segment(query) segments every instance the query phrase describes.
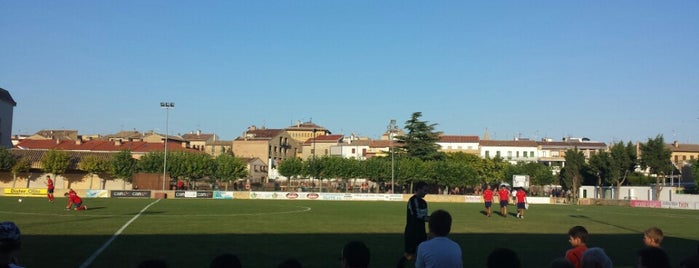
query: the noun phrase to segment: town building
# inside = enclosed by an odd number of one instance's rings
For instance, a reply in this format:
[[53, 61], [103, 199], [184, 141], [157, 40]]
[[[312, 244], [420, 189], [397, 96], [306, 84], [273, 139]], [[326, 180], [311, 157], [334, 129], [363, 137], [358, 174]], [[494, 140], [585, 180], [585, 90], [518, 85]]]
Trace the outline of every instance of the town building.
[[7, 148], [11, 148], [13, 146], [11, 138], [12, 134], [13, 112], [14, 108], [17, 104], [14, 100], [11, 95], [7, 90], [0, 88], [0, 146]]

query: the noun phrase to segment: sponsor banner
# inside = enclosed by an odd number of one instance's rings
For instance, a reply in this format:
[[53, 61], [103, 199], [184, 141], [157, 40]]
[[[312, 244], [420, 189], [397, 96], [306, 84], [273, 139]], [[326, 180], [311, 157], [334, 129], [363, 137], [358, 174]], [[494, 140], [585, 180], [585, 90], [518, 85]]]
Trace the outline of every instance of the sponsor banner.
[[468, 203], [479, 203], [484, 202], [481, 196], [470, 195], [466, 195], [465, 198], [465, 202]]
[[4, 191], [4, 195], [9, 196], [43, 196], [47, 195], [47, 189], [43, 188], [42, 189], [30, 188], [5, 188]]
[[214, 191], [213, 194], [213, 198], [216, 199], [234, 199], [234, 195], [233, 192], [229, 191]]
[[214, 192], [212, 191], [175, 191], [175, 198], [213, 198], [214, 196]]
[[112, 190], [111, 193], [111, 197], [114, 198], [150, 198], [151, 196], [151, 191], [140, 191], [120, 190]]
[[691, 208], [689, 203], [687, 202], [666, 201], [662, 201], [661, 207], [663, 208], [682, 209], [694, 209], [692, 208]]
[[107, 190], [88, 190], [87, 189], [85, 198], [108, 198], [109, 196], [109, 191]]
[[631, 200], [630, 203], [631, 207], [641, 207], [656, 208], [660, 208], [662, 207], [662, 203], [661, 201], [649, 200]]
[[288, 200], [343, 200], [366, 201], [403, 201], [403, 198], [401, 194], [379, 194], [357, 193], [327, 193], [305, 192], [250, 192], [250, 199], [265, 199]]
[[299, 196], [297, 195], [292, 195], [296, 193], [284, 192], [257, 192], [251, 191], [249, 194], [250, 199], [288, 199], [287, 195], [293, 199], [294, 199]]

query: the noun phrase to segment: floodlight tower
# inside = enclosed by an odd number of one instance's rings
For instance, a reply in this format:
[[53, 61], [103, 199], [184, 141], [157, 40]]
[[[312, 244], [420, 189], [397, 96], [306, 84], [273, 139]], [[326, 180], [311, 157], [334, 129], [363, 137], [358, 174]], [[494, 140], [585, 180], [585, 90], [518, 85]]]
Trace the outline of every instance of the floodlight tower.
[[165, 190], [166, 173], [167, 169], [166, 167], [167, 165], [167, 149], [169, 134], [169, 111], [172, 107], [173, 110], [175, 106], [174, 102], [160, 102], [160, 107], [165, 109], [166, 111], [165, 131], [166, 130], [164, 141], [164, 157], [163, 170], [162, 189], [163, 193]]

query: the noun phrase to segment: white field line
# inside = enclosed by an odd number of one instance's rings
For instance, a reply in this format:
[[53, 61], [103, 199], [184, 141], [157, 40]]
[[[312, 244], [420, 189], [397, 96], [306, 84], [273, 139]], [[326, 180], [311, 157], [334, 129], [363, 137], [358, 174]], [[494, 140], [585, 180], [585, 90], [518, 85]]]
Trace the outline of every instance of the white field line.
[[89, 267], [96, 258], [131, 224], [133, 222], [144, 212], [151, 206], [159, 202], [162, 199], [158, 199], [145, 207], [136, 215], [130, 220], [126, 223], [107, 241], [95, 252], [86, 260], [78, 267], [83, 268]]

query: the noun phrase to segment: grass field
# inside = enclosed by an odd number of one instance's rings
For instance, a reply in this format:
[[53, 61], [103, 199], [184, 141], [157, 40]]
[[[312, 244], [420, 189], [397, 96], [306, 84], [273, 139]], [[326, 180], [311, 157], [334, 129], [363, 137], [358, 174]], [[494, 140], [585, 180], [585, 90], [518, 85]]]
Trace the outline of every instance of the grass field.
[[[397, 259], [402, 253], [402, 233], [405, 221], [405, 204], [401, 202], [220, 200], [85, 199], [88, 211], [64, 211], [65, 199], [59, 197], [54, 205], [41, 198], [25, 198], [21, 204], [16, 198], [4, 197], [0, 199], [0, 221], [14, 221], [21, 227], [23, 244], [19, 258], [21, 264], [27, 267], [135, 267], [140, 262], [147, 259], [165, 259], [171, 267], [208, 267], [209, 261], [219, 254], [229, 252], [239, 255], [244, 267], [273, 267], [286, 258], [295, 257], [307, 267], [338, 267], [340, 250], [344, 243], [351, 240], [363, 240], [372, 252], [371, 267], [394, 267]], [[563, 255], [568, 248], [567, 231], [573, 225], [584, 225], [592, 235], [587, 245], [603, 247], [617, 267], [635, 267], [636, 253], [642, 246], [642, 231], [652, 226], [659, 226], [665, 233], [664, 247], [670, 254], [675, 267], [683, 257], [695, 254], [699, 240], [699, 211], [617, 207], [550, 205], [532, 205], [524, 220], [516, 219], [513, 215], [484, 217], [481, 204], [429, 203], [429, 210], [444, 209], [453, 215], [452, 238], [462, 246], [465, 267], [485, 267], [485, 259], [490, 251], [499, 247], [512, 248], [518, 253], [525, 267], [547, 267], [550, 261]]]

